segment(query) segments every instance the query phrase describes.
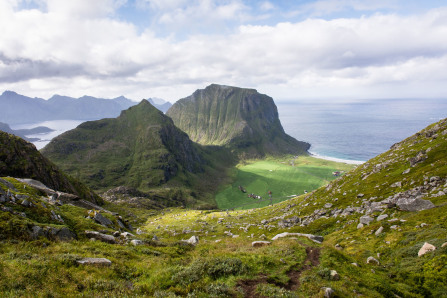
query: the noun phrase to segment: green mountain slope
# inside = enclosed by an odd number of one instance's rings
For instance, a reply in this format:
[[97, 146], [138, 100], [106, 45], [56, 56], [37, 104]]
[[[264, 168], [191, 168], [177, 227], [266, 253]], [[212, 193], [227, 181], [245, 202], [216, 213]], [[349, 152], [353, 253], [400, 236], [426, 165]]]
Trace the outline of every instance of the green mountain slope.
[[67, 132], [54, 139], [42, 150], [43, 154], [55, 162], [68, 172], [74, 175], [96, 189], [104, 189], [123, 185], [144, 190], [178, 179], [186, 178], [190, 174], [203, 172], [204, 161], [199, 150], [189, 139], [187, 135], [175, 127], [171, 119], [155, 108], [148, 101], [144, 100], [139, 104], [122, 112], [118, 118], [100, 120], [83, 123], [75, 129]]
[[232, 149], [242, 157], [261, 157], [267, 155], [296, 154], [302, 154], [306, 152], [310, 145], [304, 142], [300, 142], [285, 134], [278, 117], [277, 109], [272, 99], [266, 95], [260, 94], [255, 89], [246, 89], [213, 84], [203, 89], [195, 91], [191, 96], [179, 100], [168, 110], [167, 115], [173, 119], [175, 125], [187, 133], [193, 141], [206, 145], [219, 145]]
[[83, 184], [62, 172], [59, 168], [47, 159], [36, 149], [34, 145], [16, 136], [0, 131], [0, 176], [10, 176], [20, 178], [29, 178], [37, 180], [54, 190], [74, 194], [84, 199], [97, 203], [101, 202], [101, 198]]

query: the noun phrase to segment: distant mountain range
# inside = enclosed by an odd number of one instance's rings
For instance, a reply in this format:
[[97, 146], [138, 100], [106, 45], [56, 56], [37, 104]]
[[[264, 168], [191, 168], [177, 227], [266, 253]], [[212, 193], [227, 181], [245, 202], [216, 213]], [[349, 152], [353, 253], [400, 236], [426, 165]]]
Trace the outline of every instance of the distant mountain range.
[[[51, 120], [89, 120], [107, 118], [116, 118], [122, 111], [138, 103], [122, 96], [112, 99], [108, 99], [85, 96], [78, 98], [56, 95], [47, 100], [35, 97], [35, 98], [24, 96], [12, 91], [5, 91], [0, 97], [0, 109], [2, 112], [0, 115], [0, 121], [10, 125], [15, 124], [32, 123]], [[171, 105], [171, 104], [162, 100], [149, 98], [148, 101], [158, 109], [165, 113]]]

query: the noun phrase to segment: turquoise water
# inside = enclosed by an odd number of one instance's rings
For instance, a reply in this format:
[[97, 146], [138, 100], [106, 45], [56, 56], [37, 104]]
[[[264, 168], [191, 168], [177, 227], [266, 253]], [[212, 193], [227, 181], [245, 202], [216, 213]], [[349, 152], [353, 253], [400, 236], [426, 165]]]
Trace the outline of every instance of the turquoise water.
[[305, 101], [291, 103], [281, 102], [277, 103], [280, 120], [286, 132], [297, 139], [311, 143], [310, 152], [318, 155], [341, 159], [365, 161], [387, 150], [394, 144], [412, 135], [430, 124], [447, 117], [447, 99], [429, 99], [421, 100], [411, 99], [385, 100], [381, 99], [352, 103]]

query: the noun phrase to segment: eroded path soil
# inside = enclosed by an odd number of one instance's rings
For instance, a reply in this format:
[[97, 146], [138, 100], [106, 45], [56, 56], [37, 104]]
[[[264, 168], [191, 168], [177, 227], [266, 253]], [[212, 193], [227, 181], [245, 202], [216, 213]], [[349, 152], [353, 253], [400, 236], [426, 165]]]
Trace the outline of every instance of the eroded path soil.
[[[300, 277], [302, 273], [313, 268], [314, 267], [319, 265], [320, 252], [320, 248], [316, 247], [306, 246], [306, 258], [302, 266], [298, 269], [293, 269], [287, 272], [289, 278], [289, 282], [282, 287], [288, 290], [293, 291], [298, 289], [300, 285]], [[244, 293], [244, 297], [249, 298], [259, 298], [263, 296], [256, 294], [256, 287], [260, 284], [264, 283], [268, 283], [268, 276], [264, 275], [260, 275], [257, 279], [245, 280], [241, 280], [237, 283], [236, 287], [241, 287]]]

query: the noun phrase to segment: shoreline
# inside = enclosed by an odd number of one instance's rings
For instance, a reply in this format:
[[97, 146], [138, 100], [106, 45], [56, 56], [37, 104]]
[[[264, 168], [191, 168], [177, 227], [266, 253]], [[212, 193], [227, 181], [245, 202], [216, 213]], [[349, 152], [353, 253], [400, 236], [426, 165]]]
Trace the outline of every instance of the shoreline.
[[312, 152], [309, 151], [310, 156], [317, 158], [331, 161], [344, 163], [349, 164], [359, 165], [364, 163], [367, 161], [351, 160], [338, 158], [326, 156], [323, 156], [316, 153]]

